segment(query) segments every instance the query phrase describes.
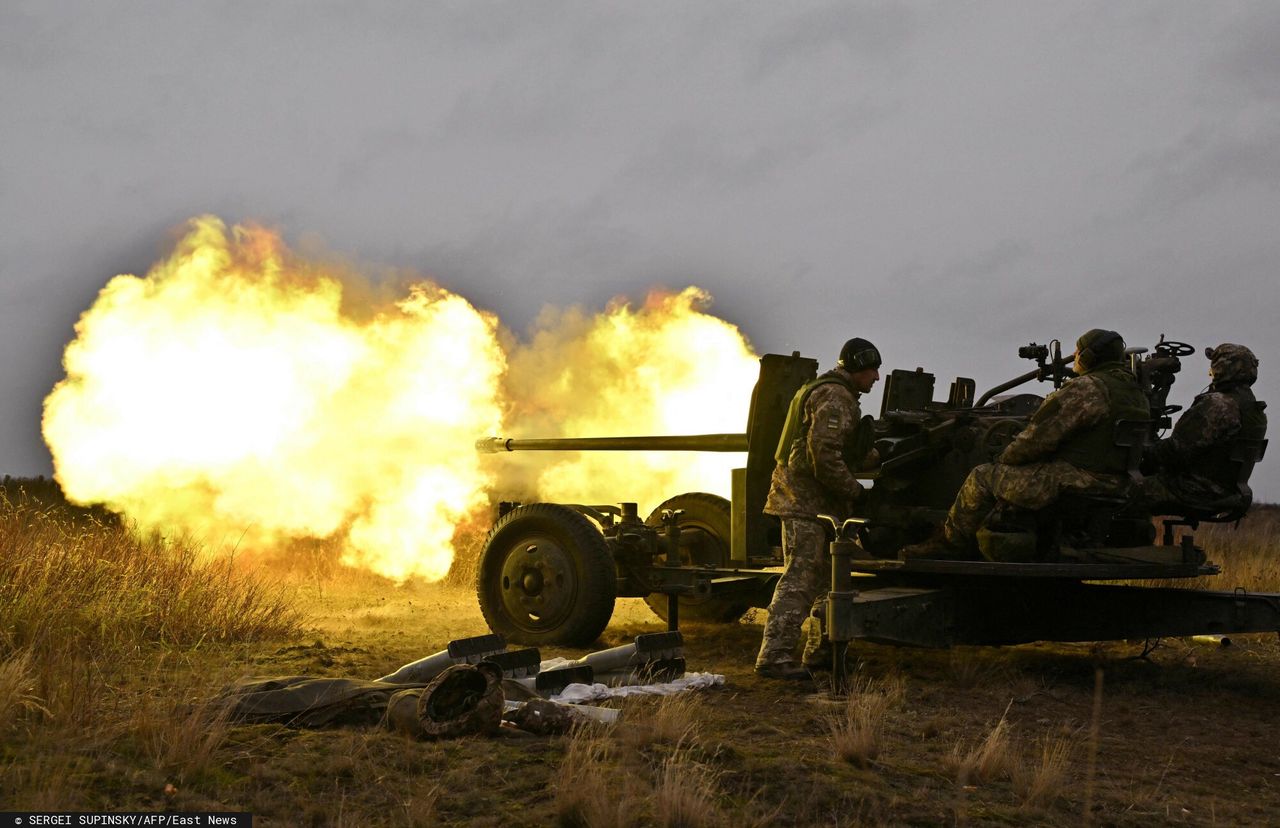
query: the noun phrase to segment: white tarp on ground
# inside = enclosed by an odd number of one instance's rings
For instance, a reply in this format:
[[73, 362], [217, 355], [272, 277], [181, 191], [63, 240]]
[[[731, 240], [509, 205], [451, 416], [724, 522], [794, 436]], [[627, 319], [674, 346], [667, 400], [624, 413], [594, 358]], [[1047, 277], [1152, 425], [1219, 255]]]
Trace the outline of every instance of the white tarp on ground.
[[[611, 698], [619, 698], [637, 695], [658, 695], [665, 696], [687, 691], [704, 689], [715, 686], [723, 686], [726, 676], [718, 674], [691, 672], [673, 681], [653, 684], [610, 686], [602, 683], [588, 684], [580, 683], [570, 684], [558, 694], [550, 697], [552, 701], [571, 704], [579, 704]], [[575, 662], [562, 658], [554, 658], [541, 662], [540, 672], [568, 666]]]

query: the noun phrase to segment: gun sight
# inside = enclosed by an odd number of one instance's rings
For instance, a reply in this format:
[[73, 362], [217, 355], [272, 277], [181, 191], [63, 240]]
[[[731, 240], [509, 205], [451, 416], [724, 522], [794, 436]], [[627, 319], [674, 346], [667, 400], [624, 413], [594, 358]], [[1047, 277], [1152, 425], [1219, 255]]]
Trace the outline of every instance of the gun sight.
[[1032, 343], [1028, 345], [1019, 347], [1018, 352], [1019, 358], [1040, 361], [1046, 360], [1049, 356], [1050, 350], [1048, 346]]

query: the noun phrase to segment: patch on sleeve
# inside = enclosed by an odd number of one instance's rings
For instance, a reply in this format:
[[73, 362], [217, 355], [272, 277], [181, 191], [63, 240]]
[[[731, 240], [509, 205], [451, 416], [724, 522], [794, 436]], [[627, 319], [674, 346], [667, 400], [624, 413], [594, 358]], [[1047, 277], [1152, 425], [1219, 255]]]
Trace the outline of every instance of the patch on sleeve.
[[840, 420], [839, 415], [832, 415], [827, 418], [826, 428], [829, 430], [838, 430], [840, 427]]

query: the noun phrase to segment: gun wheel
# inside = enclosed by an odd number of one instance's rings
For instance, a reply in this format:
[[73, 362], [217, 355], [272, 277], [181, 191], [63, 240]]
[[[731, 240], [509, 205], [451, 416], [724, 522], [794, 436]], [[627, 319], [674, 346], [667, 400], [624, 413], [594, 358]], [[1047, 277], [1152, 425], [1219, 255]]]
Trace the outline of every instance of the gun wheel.
[[[661, 527], [663, 511], [683, 511], [678, 520], [680, 531], [680, 557], [682, 564], [705, 565], [720, 567], [726, 566], [730, 558], [731, 505], [727, 499], [707, 493], [686, 493], [671, 498], [659, 505], [645, 521], [650, 526]], [[685, 595], [679, 598], [680, 620], [719, 623], [731, 623], [742, 617], [750, 607], [749, 601], [738, 597]], [[652, 593], [644, 600], [661, 619], [667, 620], [668, 596], [663, 593]]]
[[606, 627], [614, 609], [617, 579], [614, 562], [602, 534], [589, 519], [565, 505], [541, 503], [517, 507], [502, 517], [490, 531], [480, 558], [477, 580], [477, 592], [482, 613], [491, 630], [504, 636], [507, 640], [528, 645], [554, 645], [587, 646], [596, 640]]

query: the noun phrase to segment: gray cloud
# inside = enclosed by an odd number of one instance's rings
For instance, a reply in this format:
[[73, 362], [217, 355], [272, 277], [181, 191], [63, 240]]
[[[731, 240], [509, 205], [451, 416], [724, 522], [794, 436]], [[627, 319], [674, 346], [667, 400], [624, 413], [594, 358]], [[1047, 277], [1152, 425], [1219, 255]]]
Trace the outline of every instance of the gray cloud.
[[1220, 76], [1225, 81], [1236, 83], [1252, 95], [1267, 101], [1280, 102], [1280, 31], [1280, 8], [1272, 4], [1259, 4], [1252, 7], [1239, 23], [1228, 28], [1224, 38], [1225, 44], [1219, 54], [1207, 61], [1209, 71]]
[[683, 123], [671, 130], [629, 163], [612, 186], [634, 194], [638, 189], [659, 198], [669, 198], [695, 192], [732, 192], [743, 188], [770, 187], [780, 171], [813, 155], [820, 143], [815, 137], [788, 140], [773, 144], [759, 142], [751, 136], [725, 135]]
[[834, 47], [842, 59], [857, 62], [900, 55], [915, 29], [914, 13], [907, 5], [895, 3], [857, 4], [834, 2], [806, 9], [777, 23], [773, 29], [760, 38], [756, 51], [752, 75], [757, 78], [772, 74], [794, 62], [821, 62], [830, 73], [826, 50]]
[[945, 281], [958, 280], [964, 282], [969, 282], [979, 279], [1005, 279], [1014, 265], [1026, 260], [1031, 251], [1025, 243], [1010, 239], [1003, 239], [993, 246], [952, 262], [942, 271], [941, 278]]
[[1228, 191], [1245, 190], [1257, 188], [1273, 191], [1280, 190], [1280, 112], [1273, 122], [1248, 127], [1243, 133], [1218, 124], [1202, 124], [1182, 136], [1176, 143], [1136, 158], [1128, 173], [1143, 180], [1141, 200], [1136, 210], [1166, 213], [1188, 203], [1197, 203]]
[[[338, 256], [430, 274], [522, 330], [546, 303], [599, 305], [615, 294], [641, 295], [652, 284], [705, 286], [716, 295], [715, 311], [741, 326], [762, 351], [802, 350], [828, 361], [849, 334], [872, 337], [893, 365], [973, 376], [985, 387], [1022, 371], [1017, 345], [1112, 324], [1138, 343], [1166, 333], [1201, 344], [1239, 338], [1264, 355], [1259, 396], [1277, 398], [1280, 373], [1267, 374], [1268, 354], [1280, 351], [1275, 325], [1280, 117], [1277, 112], [1277, 13], [1272, 5], [1136, 3], [1008, 4], [528, 3], [512, 2], [5, 4], [0, 8], [0, 192], [0, 349], [13, 356], [0, 365], [0, 472], [27, 473], [48, 468], [37, 434], [39, 408], [75, 319], [115, 271], [143, 271], [161, 254], [170, 228], [204, 211], [278, 227], [291, 242], [320, 238]], [[1258, 491], [1280, 497], [1280, 471], [1263, 462]]]

